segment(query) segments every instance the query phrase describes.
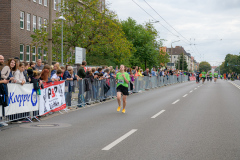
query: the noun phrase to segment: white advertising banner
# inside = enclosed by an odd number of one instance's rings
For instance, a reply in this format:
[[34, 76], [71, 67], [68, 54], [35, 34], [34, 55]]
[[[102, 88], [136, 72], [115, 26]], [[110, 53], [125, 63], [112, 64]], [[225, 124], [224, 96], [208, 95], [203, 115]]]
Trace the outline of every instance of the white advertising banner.
[[33, 111], [37, 111], [38, 109], [39, 99], [37, 95], [37, 93], [33, 88], [33, 84], [26, 84], [22, 85], [18, 84], [10, 83], [8, 85], [8, 100], [9, 104], [6, 108], [5, 106], [5, 115], [10, 115], [20, 113], [28, 112]]
[[41, 89], [41, 95], [39, 95], [40, 99], [39, 108], [39, 115], [43, 115], [48, 113], [50, 112], [54, 112], [62, 110], [66, 108], [65, 95], [65, 81], [57, 81], [49, 83], [44, 83], [44, 89]]

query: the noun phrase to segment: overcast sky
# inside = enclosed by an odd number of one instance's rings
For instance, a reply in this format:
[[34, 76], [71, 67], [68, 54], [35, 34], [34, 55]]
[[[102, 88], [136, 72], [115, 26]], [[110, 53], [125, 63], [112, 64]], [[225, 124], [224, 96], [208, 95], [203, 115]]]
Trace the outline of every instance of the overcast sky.
[[[116, 12], [120, 20], [126, 20], [129, 16], [138, 22], [136, 23], [143, 24], [146, 22], [158, 20], [160, 23], [154, 23], [155, 28], [159, 31], [160, 39], [166, 39], [163, 44], [164, 46], [171, 47], [171, 42], [181, 39], [179, 42], [173, 43], [173, 47], [178, 46], [183, 46], [186, 51], [190, 53], [198, 62], [207, 61], [212, 65], [220, 65], [227, 53], [234, 54], [239, 54], [240, 50], [240, 0], [106, 0], [110, 9]], [[139, 6], [143, 8], [142, 10]]]

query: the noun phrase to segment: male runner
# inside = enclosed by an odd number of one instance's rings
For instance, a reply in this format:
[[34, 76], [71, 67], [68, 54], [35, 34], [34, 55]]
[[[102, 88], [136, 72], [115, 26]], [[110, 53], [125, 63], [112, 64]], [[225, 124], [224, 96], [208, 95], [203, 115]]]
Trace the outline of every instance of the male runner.
[[117, 86], [117, 96], [118, 106], [117, 111], [119, 112], [121, 108], [121, 94], [123, 94], [123, 108], [122, 113], [124, 113], [127, 111], [125, 110], [126, 104], [126, 99], [128, 94], [129, 96], [128, 89], [128, 84], [130, 80], [130, 77], [128, 73], [126, 72], [124, 72], [124, 67], [125, 69], [124, 65], [121, 65], [120, 68], [120, 72], [118, 72], [116, 76]]
[[196, 73], [196, 83], [199, 83], [199, 79], [200, 73], [198, 70]]
[[217, 70], [216, 72], [215, 70], [214, 77], [214, 82], [216, 83], [218, 76]]
[[212, 82], [212, 72], [210, 70], [209, 74], [210, 82]]
[[202, 84], [204, 84], [206, 77], [206, 73], [203, 69], [202, 71]]

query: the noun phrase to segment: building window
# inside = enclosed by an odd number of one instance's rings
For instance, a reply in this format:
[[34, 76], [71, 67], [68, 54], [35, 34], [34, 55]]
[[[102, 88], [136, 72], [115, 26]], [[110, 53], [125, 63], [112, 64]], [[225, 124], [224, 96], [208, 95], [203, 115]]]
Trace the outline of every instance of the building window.
[[24, 59], [24, 45], [22, 44], [20, 44], [20, 61], [23, 61]]
[[42, 4], [42, 0], [39, 0], [39, 4]]
[[31, 14], [27, 14], [27, 30], [30, 31], [31, 29]]
[[48, 7], [47, 6], [47, 0], [44, 0], [44, 6]]
[[42, 19], [43, 18], [39, 17], [38, 25], [38, 29], [41, 30], [42, 24]]
[[24, 12], [20, 11], [20, 28], [23, 29], [24, 29]]
[[35, 62], [36, 62], [36, 47], [34, 45], [32, 48], [32, 61]]
[[47, 30], [47, 19], [44, 19], [44, 26], [43, 26], [46, 32]]
[[54, 10], [56, 10], [57, 6], [56, 7], [57, 3], [57, 0], [54, 0]]
[[26, 61], [29, 62], [30, 60], [30, 46], [28, 44], [26, 47]]
[[61, 11], [61, 0], [58, 0], [58, 11]]
[[36, 22], [37, 18], [34, 14], [33, 17], [33, 31], [37, 29], [36, 26]]
[[175, 59], [175, 56], [174, 57]]
[[38, 59], [41, 59], [42, 52], [41, 51], [41, 47], [38, 47]]

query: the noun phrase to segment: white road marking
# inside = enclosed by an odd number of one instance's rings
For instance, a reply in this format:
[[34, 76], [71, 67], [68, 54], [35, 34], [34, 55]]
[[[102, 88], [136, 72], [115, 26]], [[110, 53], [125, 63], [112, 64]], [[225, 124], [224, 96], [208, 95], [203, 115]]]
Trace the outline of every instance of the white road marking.
[[175, 104], [181, 100], [179, 99], [174, 102], [171, 104]]
[[137, 131], [137, 129], [133, 129], [127, 133], [113, 142], [102, 149], [103, 150], [109, 150], [125, 139], [131, 135], [135, 132]]
[[161, 111], [150, 118], [155, 118], [164, 112], [166, 111], [164, 110]]
[[193, 89], [196, 90], [198, 88]]
[[191, 89], [190, 93], [194, 92], [192, 91]]
[[182, 97], [185, 97], [189, 94], [186, 94]]

